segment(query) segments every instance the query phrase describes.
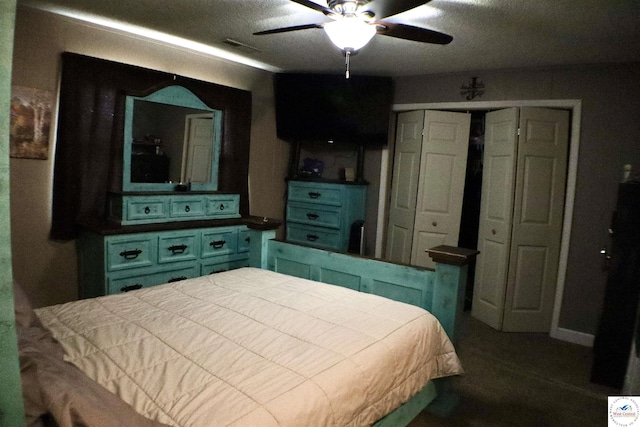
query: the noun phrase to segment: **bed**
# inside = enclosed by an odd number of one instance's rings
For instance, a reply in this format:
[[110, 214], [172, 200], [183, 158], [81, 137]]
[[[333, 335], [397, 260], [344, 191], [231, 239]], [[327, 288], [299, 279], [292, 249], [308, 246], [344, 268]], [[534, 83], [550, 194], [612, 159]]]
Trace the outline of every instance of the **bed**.
[[[28, 425], [51, 425], [301, 426], [403, 425], [437, 396], [437, 379], [464, 373], [449, 336], [453, 337], [460, 284], [465, 272], [464, 267], [441, 264], [436, 272], [256, 238], [259, 250], [250, 267], [124, 293], [16, 313]], [[440, 299], [442, 307], [430, 307], [444, 318], [444, 324], [422, 306], [435, 304]], [[400, 291], [404, 286], [417, 292]], [[407, 298], [415, 304], [398, 301]]]

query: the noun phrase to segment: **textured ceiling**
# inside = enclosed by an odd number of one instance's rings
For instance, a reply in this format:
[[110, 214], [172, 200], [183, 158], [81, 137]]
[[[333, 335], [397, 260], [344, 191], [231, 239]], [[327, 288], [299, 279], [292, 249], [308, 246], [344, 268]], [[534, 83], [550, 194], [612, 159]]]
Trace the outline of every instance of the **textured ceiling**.
[[[433, 29], [453, 36], [453, 42], [443, 46], [407, 41], [378, 35], [351, 60], [351, 73], [397, 76], [469, 71], [473, 70], [552, 66], [570, 64], [640, 61], [640, 0], [433, 0], [426, 4], [387, 20]], [[271, 35], [253, 36], [254, 32], [285, 26], [329, 22], [324, 15], [288, 0], [137, 0], [133, 1], [75, 0], [19, 0], [18, 4], [74, 16], [79, 12], [157, 31], [239, 54], [274, 71], [344, 72], [344, 59], [341, 52], [332, 45], [322, 30], [314, 29]], [[256, 48], [232, 47], [224, 43], [225, 38]], [[325, 6], [322, 0], [313, 0]]]

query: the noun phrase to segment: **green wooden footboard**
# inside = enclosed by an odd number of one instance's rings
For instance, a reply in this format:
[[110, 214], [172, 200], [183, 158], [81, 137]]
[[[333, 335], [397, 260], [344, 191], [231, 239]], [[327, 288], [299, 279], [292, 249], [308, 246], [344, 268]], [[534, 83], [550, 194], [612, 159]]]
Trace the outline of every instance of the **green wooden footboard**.
[[[346, 287], [363, 292], [371, 293], [422, 307], [436, 316], [452, 341], [456, 342], [458, 322], [461, 316], [467, 273], [467, 263], [479, 252], [472, 250], [443, 246], [428, 250], [429, 254], [437, 264], [435, 270], [392, 263], [374, 259], [302, 246], [273, 239], [275, 233], [252, 233], [250, 265], [303, 278]], [[445, 378], [429, 382], [420, 392], [399, 408], [376, 423], [374, 427], [392, 427], [405, 426], [425, 408], [442, 416], [449, 415], [455, 408], [459, 399], [451, 389], [449, 379]]]

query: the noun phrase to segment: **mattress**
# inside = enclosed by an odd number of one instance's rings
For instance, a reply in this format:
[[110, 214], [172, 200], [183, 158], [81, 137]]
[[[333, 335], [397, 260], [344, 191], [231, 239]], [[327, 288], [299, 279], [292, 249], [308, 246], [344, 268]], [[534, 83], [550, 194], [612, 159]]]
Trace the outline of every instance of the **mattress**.
[[244, 268], [116, 295], [78, 301], [37, 309], [35, 313], [65, 349], [65, 359], [148, 418], [174, 426], [368, 426], [415, 395], [430, 379], [463, 373], [453, 346], [435, 317], [421, 308], [373, 295], [254, 268]]

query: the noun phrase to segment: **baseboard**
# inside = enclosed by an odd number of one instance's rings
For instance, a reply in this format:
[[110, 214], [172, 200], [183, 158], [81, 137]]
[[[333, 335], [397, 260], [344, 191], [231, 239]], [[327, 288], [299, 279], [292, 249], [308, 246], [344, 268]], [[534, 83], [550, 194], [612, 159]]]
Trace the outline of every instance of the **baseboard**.
[[577, 331], [567, 329], [563, 328], [556, 328], [550, 332], [550, 337], [561, 340], [588, 347], [593, 347], [593, 344], [595, 337], [593, 334], [589, 334]]

